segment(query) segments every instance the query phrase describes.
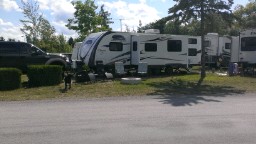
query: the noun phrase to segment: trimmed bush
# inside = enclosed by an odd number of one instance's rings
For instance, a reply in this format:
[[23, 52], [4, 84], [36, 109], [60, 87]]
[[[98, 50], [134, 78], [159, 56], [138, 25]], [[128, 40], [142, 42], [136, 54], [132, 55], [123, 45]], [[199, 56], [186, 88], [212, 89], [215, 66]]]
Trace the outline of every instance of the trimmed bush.
[[13, 68], [0, 68], [0, 90], [10, 90], [17, 89], [21, 87], [21, 77], [22, 73], [19, 69]]
[[61, 83], [62, 81], [62, 76], [63, 70], [62, 72], [62, 67], [58, 65], [30, 65], [29, 67], [28, 65], [28, 70], [27, 75], [29, 80], [28, 83], [30, 87], [46, 86], [57, 85]]

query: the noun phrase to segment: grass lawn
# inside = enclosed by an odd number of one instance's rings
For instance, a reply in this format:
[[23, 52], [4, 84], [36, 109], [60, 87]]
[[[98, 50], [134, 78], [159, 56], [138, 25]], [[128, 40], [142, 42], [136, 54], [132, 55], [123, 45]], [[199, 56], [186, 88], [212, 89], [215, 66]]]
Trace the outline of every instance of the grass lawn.
[[[16, 90], [8, 91], [0, 91], [0, 101], [32, 100], [52, 99], [67, 98], [85, 98], [96, 97], [119, 96], [129, 96], [152, 95], [206, 95], [219, 95], [240, 94], [248, 92], [256, 92], [256, 78], [248, 77], [235, 76], [231, 77], [227, 76], [221, 76], [214, 74], [208, 73], [201, 86], [197, 86], [197, 82], [201, 76], [198, 74], [194, 74], [167, 76], [163, 77], [147, 78], [143, 78], [143, 80], [140, 84], [136, 85], [131, 85], [121, 84], [119, 79], [106, 81], [101, 81], [93, 83], [73, 83], [72, 88], [65, 92], [63, 91], [64, 85], [63, 83], [59, 85], [55, 86], [42, 87], [32, 88], [28, 88], [24, 87]], [[27, 77], [22, 75], [22, 81], [25, 82], [27, 81]]]

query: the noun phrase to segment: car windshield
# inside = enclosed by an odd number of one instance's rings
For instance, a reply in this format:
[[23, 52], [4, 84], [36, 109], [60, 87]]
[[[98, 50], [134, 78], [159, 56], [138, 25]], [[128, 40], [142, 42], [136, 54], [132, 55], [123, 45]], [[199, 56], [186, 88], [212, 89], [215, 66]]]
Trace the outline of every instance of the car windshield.
[[32, 53], [41, 54], [39, 55], [46, 53], [44, 51], [39, 48], [35, 47], [37, 46], [32, 45], [31, 49], [31, 53]]

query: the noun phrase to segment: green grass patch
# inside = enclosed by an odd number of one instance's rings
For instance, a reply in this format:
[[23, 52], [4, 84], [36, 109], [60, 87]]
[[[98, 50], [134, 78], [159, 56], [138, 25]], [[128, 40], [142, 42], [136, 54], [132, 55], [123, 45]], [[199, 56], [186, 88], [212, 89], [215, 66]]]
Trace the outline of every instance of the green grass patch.
[[93, 83], [73, 83], [71, 89], [65, 92], [63, 82], [59, 85], [53, 86], [49, 86], [33, 88], [26, 88], [27, 78], [25, 75], [22, 76], [23, 88], [15, 90], [9, 91], [0, 91], [0, 101], [32, 100], [52, 99], [67, 98], [86, 98], [97, 97], [120, 96], [130, 96], [153, 95], [215, 95], [219, 95], [240, 94], [248, 92], [256, 92], [256, 79], [251, 77], [245, 77], [235, 76], [231, 77], [225, 76], [219, 76], [215, 74], [207, 74], [207, 76], [204, 80], [201, 86], [196, 86], [200, 76], [199, 74], [188, 74], [186, 75], [179, 75], [164, 77], [144, 78], [140, 84], [134, 85], [121, 84], [120, 79], [105, 81], [101, 81]]

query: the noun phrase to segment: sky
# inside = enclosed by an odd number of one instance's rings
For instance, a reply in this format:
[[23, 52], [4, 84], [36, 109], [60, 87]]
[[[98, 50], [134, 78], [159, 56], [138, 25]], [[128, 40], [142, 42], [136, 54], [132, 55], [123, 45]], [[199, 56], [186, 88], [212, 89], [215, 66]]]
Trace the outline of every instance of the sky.
[[[168, 14], [168, 9], [176, 3], [172, 0], [95, 0], [95, 4], [99, 6], [99, 9], [102, 4], [106, 5], [104, 9], [111, 13], [110, 17], [115, 22], [109, 26], [115, 31], [124, 31], [126, 28], [126, 24], [130, 30], [135, 30], [136, 32], [140, 19], [143, 26], [150, 23], [169, 15]], [[40, 8], [39, 10], [48, 21], [54, 26], [56, 30], [56, 34], [64, 34], [65, 38], [73, 37], [73, 38], [77, 37], [77, 32], [66, 28], [65, 24], [67, 24], [67, 19], [75, 17], [72, 14], [76, 11], [71, 3], [72, 0], [37, 0]], [[21, 0], [0, 0], [0, 36], [4, 37], [6, 40], [10, 38], [21, 41], [25, 41], [24, 34], [19, 30], [24, 25], [19, 21], [25, 19], [21, 9]], [[234, 0], [233, 8], [239, 4], [244, 5], [250, 1], [246, 0]], [[36, 1], [34, 0], [23, 0], [26, 1]]]

